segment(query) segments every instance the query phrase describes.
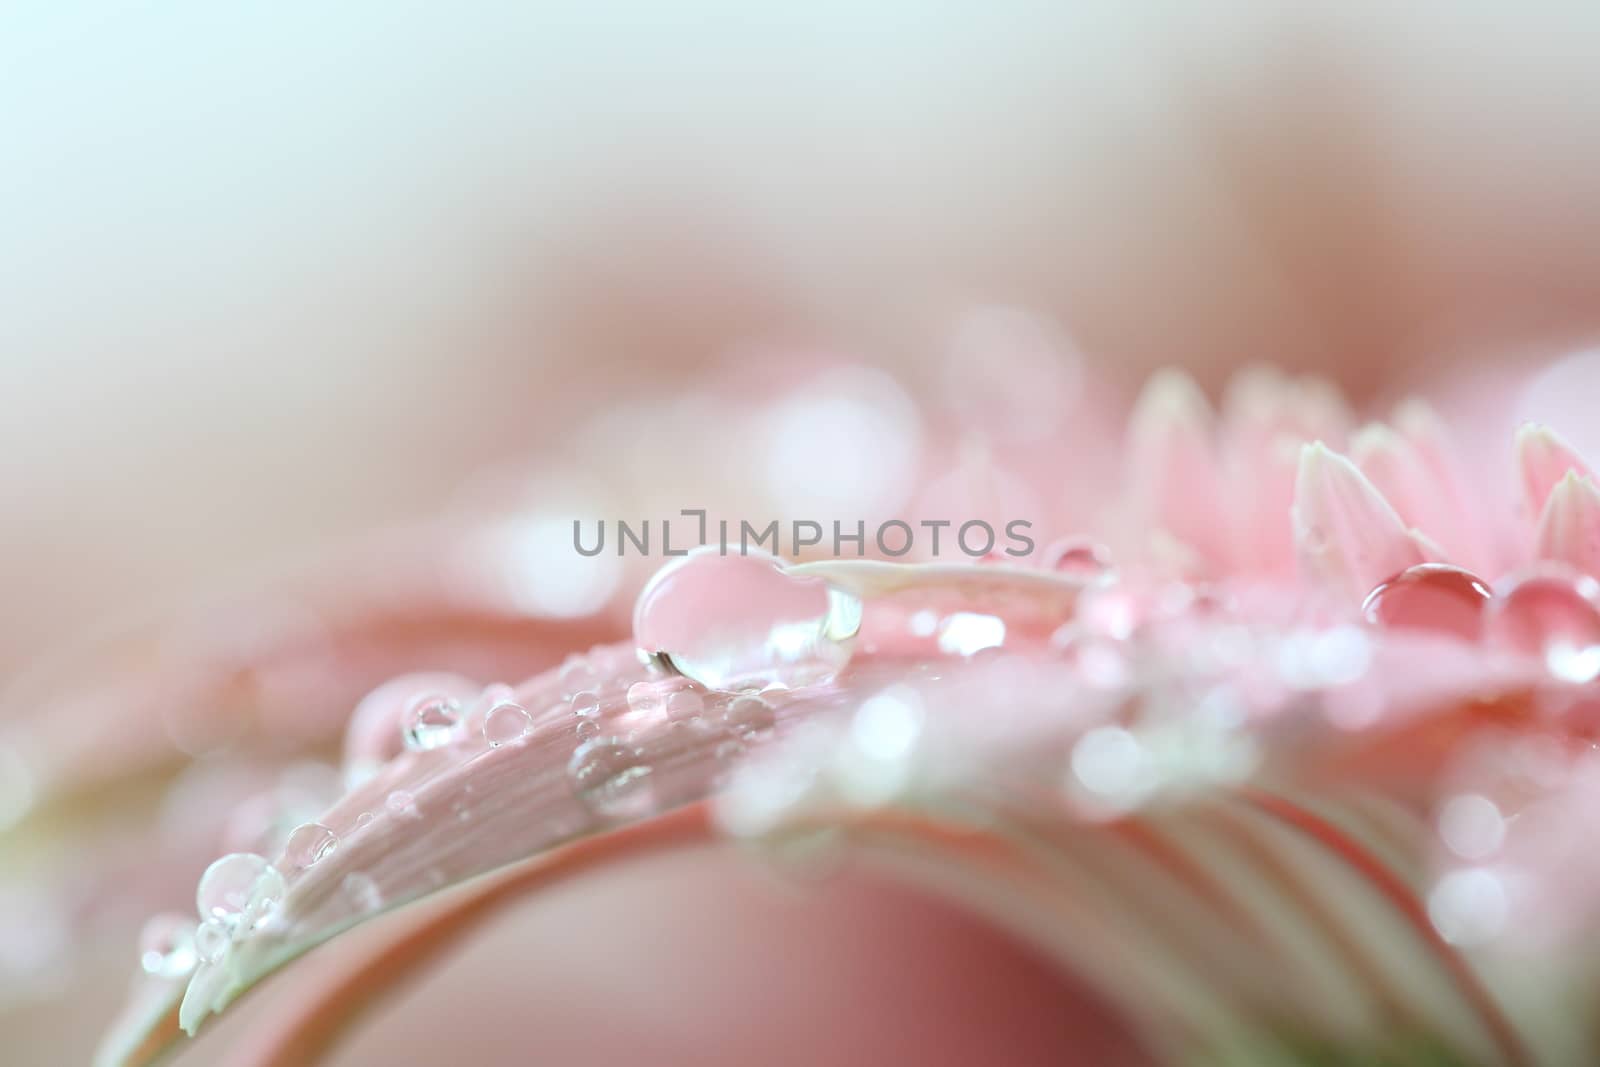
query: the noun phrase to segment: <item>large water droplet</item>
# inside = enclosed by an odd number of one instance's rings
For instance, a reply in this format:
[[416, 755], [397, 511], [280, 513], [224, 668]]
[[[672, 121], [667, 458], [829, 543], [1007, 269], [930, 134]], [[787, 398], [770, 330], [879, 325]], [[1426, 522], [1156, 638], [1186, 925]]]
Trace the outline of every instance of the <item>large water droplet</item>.
[[442, 695], [430, 694], [413, 701], [406, 709], [402, 725], [403, 739], [407, 748], [416, 751], [436, 749], [449, 744], [453, 739], [461, 719], [461, 708], [459, 702]]
[[568, 764], [568, 772], [575, 792], [585, 805], [599, 814], [619, 818], [642, 816], [652, 811], [655, 805], [651, 767], [636, 747], [619, 738], [599, 737], [584, 742], [578, 747]]
[[1553, 567], [1544, 567], [1518, 578], [1497, 597], [1489, 614], [1488, 628], [1491, 639], [1500, 646], [1542, 660], [1550, 672], [1559, 680], [1581, 684], [1600, 678], [1600, 583], [1585, 575]]
[[1482, 580], [1461, 568], [1439, 563], [1425, 563], [1410, 567], [1381, 583], [1370, 592], [1363, 605], [1363, 615], [1370, 622], [1392, 628], [1425, 630], [1476, 641], [1482, 634], [1485, 609], [1491, 598], [1490, 590]]
[[197, 926], [194, 938], [195, 954], [199, 961], [208, 964], [217, 963], [226, 953], [231, 942], [231, 936], [227, 924], [219, 919], [210, 919]]
[[314, 822], [300, 825], [291, 832], [285, 844], [285, 860], [292, 871], [308, 869], [334, 851], [338, 843], [337, 835], [327, 826]]
[[790, 687], [819, 684], [830, 680], [848, 661], [851, 644], [861, 622], [861, 601], [816, 579], [793, 576], [777, 558], [759, 554], [721, 556], [714, 551], [697, 551], [659, 570], [641, 593], [634, 613], [634, 636], [640, 651], [665, 654], [680, 673], [710, 689], [756, 688], [774, 684]]
[[195, 967], [197, 960], [195, 941], [196, 923], [181, 915], [168, 913], [154, 916], [147, 921], [141, 931], [139, 943], [141, 967], [146, 973], [160, 978], [175, 979], [184, 977]]
[[511, 702], [501, 702], [490, 708], [484, 717], [483, 730], [484, 737], [490, 748], [496, 748], [519, 741], [530, 731], [532, 723], [528, 712], [518, 704]]
[[219, 921], [230, 929], [249, 931], [271, 912], [283, 898], [287, 886], [282, 874], [261, 856], [251, 853], [231, 853], [213, 862], [202, 875], [196, 891], [197, 908], [202, 919]]

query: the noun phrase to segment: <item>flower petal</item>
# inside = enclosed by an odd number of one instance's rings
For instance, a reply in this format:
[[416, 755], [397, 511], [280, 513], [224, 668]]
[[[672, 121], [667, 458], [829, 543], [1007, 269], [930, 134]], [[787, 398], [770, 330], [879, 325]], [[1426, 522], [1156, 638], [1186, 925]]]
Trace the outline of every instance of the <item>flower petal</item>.
[[1591, 469], [1572, 447], [1550, 428], [1541, 424], [1529, 422], [1519, 427], [1516, 433], [1514, 446], [1518, 472], [1521, 480], [1522, 499], [1529, 515], [1536, 516], [1541, 514], [1552, 491], [1570, 473], [1592, 478]]
[[1359, 603], [1375, 585], [1426, 558], [1392, 506], [1349, 459], [1331, 451], [1319, 441], [1302, 448], [1296, 480], [1292, 519], [1296, 548], [1307, 575], [1354, 603]]
[[1536, 534], [1536, 553], [1538, 558], [1564, 562], [1591, 575], [1600, 576], [1600, 493], [1591, 477], [1568, 470], [1549, 493], [1539, 518]]

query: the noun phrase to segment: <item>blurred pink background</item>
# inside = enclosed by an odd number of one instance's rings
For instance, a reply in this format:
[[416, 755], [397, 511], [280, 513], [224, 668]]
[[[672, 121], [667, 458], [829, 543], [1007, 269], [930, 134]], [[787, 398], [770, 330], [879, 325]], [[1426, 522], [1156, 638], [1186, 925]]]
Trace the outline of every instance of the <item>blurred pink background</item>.
[[110, 615], [172, 601], [383, 522], [431, 514], [483, 465], [554, 449], [581, 419], [760, 341], [784, 340], [887, 366], [916, 383], [958, 307], [995, 302], [1027, 308], [1061, 328], [1095, 370], [1126, 382], [1159, 363], [1181, 362], [1214, 384], [1222, 368], [1257, 359], [1323, 369], [1365, 394], [1448, 361], [1544, 359], [1588, 338], [1600, 292], [1600, 147], [1589, 101], [1600, 99], [1599, 12], [1559, 3], [1495, 11], [1441, 4], [1286, 8], [1281, 5], [877, 5], [537, 5], [281, 7], [254, 17], [195, 4], [24, 5], [0, 38], [8, 167], [1, 169], [0, 376], [0, 581], [11, 607], [0, 622], [0, 673]]

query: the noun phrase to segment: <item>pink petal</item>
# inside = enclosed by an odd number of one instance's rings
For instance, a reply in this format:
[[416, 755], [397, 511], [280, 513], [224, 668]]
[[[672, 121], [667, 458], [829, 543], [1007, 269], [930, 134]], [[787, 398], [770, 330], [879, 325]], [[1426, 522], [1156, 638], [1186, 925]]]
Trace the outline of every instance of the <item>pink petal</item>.
[[1591, 478], [1569, 470], [1549, 493], [1539, 519], [1536, 535], [1536, 554], [1538, 558], [1561, 561], [1592, 575], [1600, 575], [1600, 494]]
[[1297, 455], [1302, 445], [1316, 439], [1342, 444], [1349, 429], [1349, 414], [1337, 390], [1316, 378], [1291, 379], [1272, 368], [1252, 368], [1235, 376], [1224, 397], [1221, 440], [1225, 496], [1220, 498], [1227, 513], [1235, 567], [1258, 574], [1285, 578], [1294, 570], [1295, 548], [1281, 521], [1293, 502]]
[[1529, 422], [1518, 428], [1515, 440], [1515, 455], [1525, 505], [1530, 516], [1537, 516], [1542, 512], [1551, 493], [1569, 472], [1588, 477], [1593, 475], [1591, 469], [1570, 445], [1547, 426]]
[[1449, 489], [1431, 468], [1415, 445], [1385, 424], [1375, 423], [1362, 428], [1352, 439], [1350, 456], [1353, 462], [1393, 506], [1405, 524], [1426, 534], [1417, 538], [1426, 545], [1429, 556], [1444, 556], [1444, 549], [1435, 544], [1435, 537], [1443, 542], [1457, 559], [1474, 559], [1477, 555], [1472, 534], [1450, 498]]
[[1225, 548], [1214, 512], [1219, 486], [1212, 411], [1203, 393], [1188, 375], [1178, 370], [1164, 370], [1151, 378], [1141, 393], [1131, 416], [1128, 438], [1128, 492], [1136, 521], [1146, 530], [1155, 526], [1213, 561], [1221, 560]]
[[1425, 561], [1425, 556], [1391, 505], [1351, 461], [1317, 442], [1302, 448], [1295, 486], [1292, 519], [1297, 554], [1307, 575], [1357, 603], [1377, 584], [1409, 566]]

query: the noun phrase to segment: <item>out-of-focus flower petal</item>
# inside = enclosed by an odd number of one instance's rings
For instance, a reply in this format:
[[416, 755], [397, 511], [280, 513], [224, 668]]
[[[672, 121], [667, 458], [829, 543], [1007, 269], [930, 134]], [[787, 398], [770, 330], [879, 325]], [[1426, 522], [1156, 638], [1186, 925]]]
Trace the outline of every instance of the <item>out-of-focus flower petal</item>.
[[1426, 559], [1397, 513], [1353, 463], [1316, 441], [1301, 450], [1292, 514], [1296, 547], [1308, 576], [1356, 603], [1382, 580]]

